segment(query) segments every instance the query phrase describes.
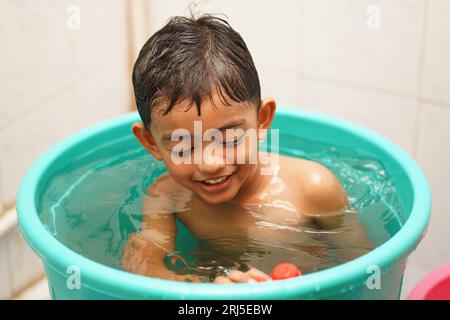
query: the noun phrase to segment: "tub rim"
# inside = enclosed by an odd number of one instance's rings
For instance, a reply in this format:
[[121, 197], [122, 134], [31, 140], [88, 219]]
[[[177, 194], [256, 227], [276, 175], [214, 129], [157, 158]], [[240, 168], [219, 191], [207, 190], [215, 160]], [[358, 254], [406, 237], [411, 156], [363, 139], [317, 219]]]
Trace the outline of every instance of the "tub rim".
[[360, 282], [369, 277], [368, 268], [377, 264], [384, 274], [386, 266], [391, 266], [402, 260], [413, 251], [424, 235], [429, 221], [431, 206], [431, 193], [426, 179], [419, 166], [404, 150], [379, 134], [362, 126], [337, 117], [310, 110], [285, 105], [277, 107], [277, 114], [305, 119], [341, 129], [370, 142], [390, 155], [407, 176], [412, 186], [414, 202], [409, 216], [405, 224], [395, 235], [372, 251], [343, 264], [299, 277], [285, 280], [259, 283], [255, 285], [249, 284], [233, 284], [224, 286], [208, 283], [186, 283], [141, 276], [107, 266], [89, 259], [71, 250], [49, 233], [39, 219], [35, 203], [36, 192], [41, 176], [57, 161], [59, 156], [82, 141], [102, 132], [135, 121], [140, 121], [137, 112], [133, 112], [100, 122], [83, 129], [63, 139], [49, 149], [34, 162], [21, 183], [16, 202], [20, 230], [27, 242], [43, 261], [45, 265], [49, 264], [63, 276], [70, 276], [60, 271], [65, 269], [70, 265], [80, 266], [82, 286], [119, 298], [133, 297], [137, 298], [156, 297], [172, 299], [223, 299], [227, 298], [246, 299], [252, 298], [265, 299], [273, 299], [277, 297], [314, 294], [315, 298], [321, 293], [326, 296], [340, 292], [350, 283], [354, 285], [356, 278]]

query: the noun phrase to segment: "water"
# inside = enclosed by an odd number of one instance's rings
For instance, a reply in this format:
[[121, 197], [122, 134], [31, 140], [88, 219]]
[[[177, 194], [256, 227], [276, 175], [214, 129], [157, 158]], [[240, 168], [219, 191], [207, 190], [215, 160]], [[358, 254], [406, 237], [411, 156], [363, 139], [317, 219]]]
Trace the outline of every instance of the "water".
[[[283, 145], [297, 147], [280, 149], [281, 154], [304, 158], [320, 162], [333, 171], [347, 191], [351, 209], [343, 216], [339, 227], [324, 230], [318, 227], [302, 227], [287, 223], [276, 223], [261, 218], [265, 207], [254, 207], [237, 208], [247, 212], [255, 221], [255, 230], [227, 237], [196, 238], [178, 221], [178, 235], [176, 241], [176, 250], [167, 256], [166, 265], [178, 274], [192, 273], [202, 275], [209, 280], [234, 268], [244, 271], [253, 266], [269, 273], [276, 264], [287, 261], [294, 263], [305, 273], [313, 272], [341, 264], [357, 257], [384, 243], [400, 229], [405, 220], [392, 179], [378, 160], [362, 150], [349, 149], [283, 135], [279, 138]], [[54, 236], [71, 249], [90, 259], [121, 270], [121, 259], [126, 241], [130, 234], [140, 230], [142, 219], [142, 202], [148, 187], [156, 178], [166, 172], [164, 165], [154, 159], [140, 147], [121, 153], [114, 152], [114, 146], [104, 146], [100, 158], [90, 155], [78, 158], [51, 178], [38, 205], [41, 221]], [[366, 229], [370, 242], [360, 240]]]

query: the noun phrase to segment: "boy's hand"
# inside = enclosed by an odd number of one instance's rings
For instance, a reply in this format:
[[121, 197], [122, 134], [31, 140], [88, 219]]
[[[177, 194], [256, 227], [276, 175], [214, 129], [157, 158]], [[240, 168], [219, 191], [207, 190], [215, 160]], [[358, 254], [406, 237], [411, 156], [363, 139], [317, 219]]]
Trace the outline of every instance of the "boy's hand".
[[247, 272], [243, 272], [238, 270], [231, 270], [227, 276], [219, 276], [215, 278], [214, 283], [219, 284], [242, 283], [253, 283], [267, 281], [272, 281], [271, 277], [263, 272], [255, 268], [250, 268]]
[[201, 283], [205, 282], [201, 276], [195, 275], [194, 274], [178, 275], [174, 274], [174, 275], [168, 277], [165, 279], [171, 280], [184, 282], [195, 283]]
[[179, 275], [167, 268], [163, 261], [164, 251], [160, 250], [160, 246], [155, 246], [154, 242], [147, 240], [140, 234], [134, 233], [136, 234], [131, 235], [125, 248], [121, 263], [126, 271], [146, 276], [165, 279], [169, 280], [191, 282], [197, 283], [202, 282], [202, 278], [194, 274]]

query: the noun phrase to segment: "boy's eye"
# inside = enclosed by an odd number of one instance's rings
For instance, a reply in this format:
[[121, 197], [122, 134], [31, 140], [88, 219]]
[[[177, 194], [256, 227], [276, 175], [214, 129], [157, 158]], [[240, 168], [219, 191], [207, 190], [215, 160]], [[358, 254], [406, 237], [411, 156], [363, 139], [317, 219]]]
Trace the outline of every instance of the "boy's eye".
[[225, 147], [234, 147], [238, 145], [242, 142], [244, 135], [240, 136], [242, 137], [236, 138], [234, 140], [225, 142], [223, 143]]

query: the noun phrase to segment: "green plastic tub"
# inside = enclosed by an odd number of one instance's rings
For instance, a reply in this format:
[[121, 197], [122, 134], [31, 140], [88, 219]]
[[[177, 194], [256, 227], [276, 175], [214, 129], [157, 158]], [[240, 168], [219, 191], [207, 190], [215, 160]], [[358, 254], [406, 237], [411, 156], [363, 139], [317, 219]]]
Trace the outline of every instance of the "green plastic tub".
[[[352, 261], [325, 270], [286, 280], [252, 284], [219, 285], [204, 283], [196, 284], [171, 281], [140, 276], [109, 267], [88, 259], [71, 250], [51, 235], [39, 219], [38, 205], [50, 177], [78, 156], [90, 153], [94, 160], [100, 154], [91, 151], [100, 145], [115, 144], [117, 152], [125, 152], [131, 148], [136, 148], [138, 144], [131, 131], [131, 124], [139, 119], [138, 113], [132, 113], [103, 122], [83, 130], [57, 144], [36, 161], [21, 184], [17, 200], [18, 219], [22, 234], [31, 247], [43, 261], [52, 298], [57, 299], [399, 299], [407, 258], [416, 247], [425, 234], [430, 215], [431, 197], [427, 182], [420, 168], [402, 149], [379, 135], [360, 126], [329, 116], [297, 108], [284, 106], [279, 108], [272, 127], [288, 131], [292, 135], [347, 147], [357, 147], [368, 151], [379, 159], [393, 178], [407, 221], [395, 235], [379, 247]], [[373, 266], [377, 266], [381, 277], [380, 290], [365, 284], [373, 273]], [[74, 265], [79, 266], [81, 287], [70, 285]]]

